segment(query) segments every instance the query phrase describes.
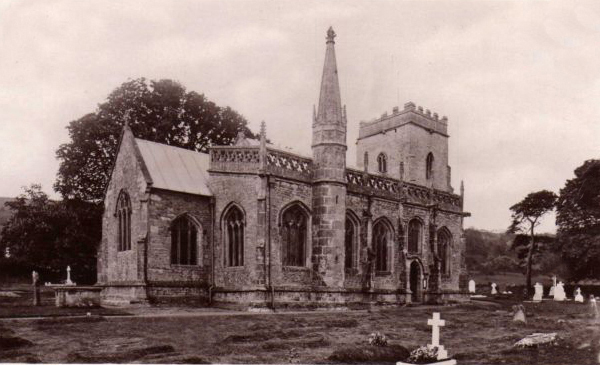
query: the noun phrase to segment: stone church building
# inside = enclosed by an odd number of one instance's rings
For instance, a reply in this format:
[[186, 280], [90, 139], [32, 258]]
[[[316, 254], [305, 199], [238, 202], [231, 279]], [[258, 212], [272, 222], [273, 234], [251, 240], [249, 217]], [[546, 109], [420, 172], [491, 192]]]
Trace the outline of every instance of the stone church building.
[[207, 154], [135, 138], [127, 125], [123, 131], [110, 181], [105, 194], [102, 239], [98, 254], [98, 281], [104, 301], [125, 303], [179, 300], [225, 306], [267, 308], [321, 307], [444, 301], [464, 299], [466, 276], [463, 229], [463, 188], [459, 195], [453, 193], [448, 162], [447, 119], [410, 102], [375, 120], [359, 123], [356, 169], [347, 167], [347, 115], [341, 101], [334, 45], [335, 34], [331, 28], [327, 32], [325, 58], [319, 100], [312, 122], [312, 158], [292, 153], [267, 143], [264, 123], [261, 128], [260, 141], [239, 137], [234, 145], [211, 147]]

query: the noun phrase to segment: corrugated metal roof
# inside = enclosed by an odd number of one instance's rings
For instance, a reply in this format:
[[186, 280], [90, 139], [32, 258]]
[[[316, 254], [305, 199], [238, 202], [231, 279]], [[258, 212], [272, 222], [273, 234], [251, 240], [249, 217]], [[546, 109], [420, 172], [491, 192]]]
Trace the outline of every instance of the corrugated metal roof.
[[152, 186], [157, 188], [206, 196], [211, 196], [213, 195], [208, 186], [208, 180], [209, 156], [208, 154], [135, 138], [136, 142], [153, 182]]

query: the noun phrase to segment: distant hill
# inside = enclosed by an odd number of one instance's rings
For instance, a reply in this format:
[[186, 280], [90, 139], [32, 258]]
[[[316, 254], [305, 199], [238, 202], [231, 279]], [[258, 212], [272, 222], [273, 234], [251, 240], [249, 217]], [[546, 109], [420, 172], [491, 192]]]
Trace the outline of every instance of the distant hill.
[[510, 249], [514, 235], [503, 232], [494, 232], [472, 228], [469, 228], [464, 231], [466, 242], [466, 262], [468, 270], [473, 271], [496, 271], [498, 270], [514, 272], [520, 270], [516, 267], [517, 263], [516, 253]]

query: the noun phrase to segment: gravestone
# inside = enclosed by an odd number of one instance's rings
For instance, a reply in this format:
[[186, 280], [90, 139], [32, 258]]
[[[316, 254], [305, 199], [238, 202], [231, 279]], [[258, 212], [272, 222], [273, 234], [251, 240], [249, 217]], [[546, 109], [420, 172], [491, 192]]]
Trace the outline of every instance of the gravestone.
[[596, 319], [598, 319], [600, 315], [598, 310], [596, 300], [594, 296], [595, 295], [590, 295], [590, 299], [589, 300], [592, 313], [592, 316]]
[[36, 271], [32, 271], [32, 279], [33, 299], [33, 305], [35, 306], [39, 306], [40, 304], [40, 298], [39, 279], [39, 275]]
[[494, 295], [498, 294], [497, 288], [497, 284], [496, 283], [492, 283], [491, 286], [491, 294]]
[[581, 290], [578, 286], [575, 292], [575, 296], [574, 300], [577, 302], [583, 303], [584, 301], [583, 295], [581, 294]]
[[549, 296], [554, 297], [557, 284], [557, 280], [556, 276], [552, 276], [553, 284], [550, 289], [549, 292]]
[[522, 304], [518, 304], [520, 305], [514, 305], [513, 308], [513, 321], [516, 322], [526, 323], [525, 312], [524, 308]]
[[468, 287], [469, 293], [476, 293], [476, 285], [475, 281], [471, 279], [468, 284]]
[[439, 312], [433, 312], [433, 318], [428, 320], [427, 324], [432, 327], [432, 343], [428, 345], [428, 348], [432, 348], [436, 347], [438, 349], [437, 354], [437, 359], [442, 360], [448, 358], [448, 354], [443, 345], [440, 345], [440, 327], [445, 326], [445, 320], [441, 320]]
[[71, 281], [70, 273], [71, 271], [70, 266], [67, 266], [67, 278], [65, 284], [66, 285], [76, 285], [75, 283]]
[[533, 301], [540, 302], [542, 301], [543, 295], [543, 285], [538, 282], [536, 282], [535, 287], [534, 285], [535, 291], [533, 298]]
[[564, 285], [561, 280], [561, 282], [558, 283], [554, 291], [554, 300], [557, 301], [563, 301], [566, 299], [566, 295], [564, 289]]

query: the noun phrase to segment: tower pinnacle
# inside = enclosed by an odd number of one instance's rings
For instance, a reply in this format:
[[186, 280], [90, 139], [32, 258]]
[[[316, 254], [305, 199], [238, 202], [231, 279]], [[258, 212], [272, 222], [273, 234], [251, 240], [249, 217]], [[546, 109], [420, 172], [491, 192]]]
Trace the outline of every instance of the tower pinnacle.
[[334, 44], [334, 38], [336, 35], [331, 26], [327, 32], [326, 51], [321, 86], [317, 115], [317, 124], [339, 125], [343, 125], [341, 98], [339, 84], [337, 67]]
[[326, 36], [327, 42], [328, 43], [335, 43], [334, 40], [334, 39], [336, 36], [336, 34], [331, 26], [330, 27], [327, 32], [327, 38]]

